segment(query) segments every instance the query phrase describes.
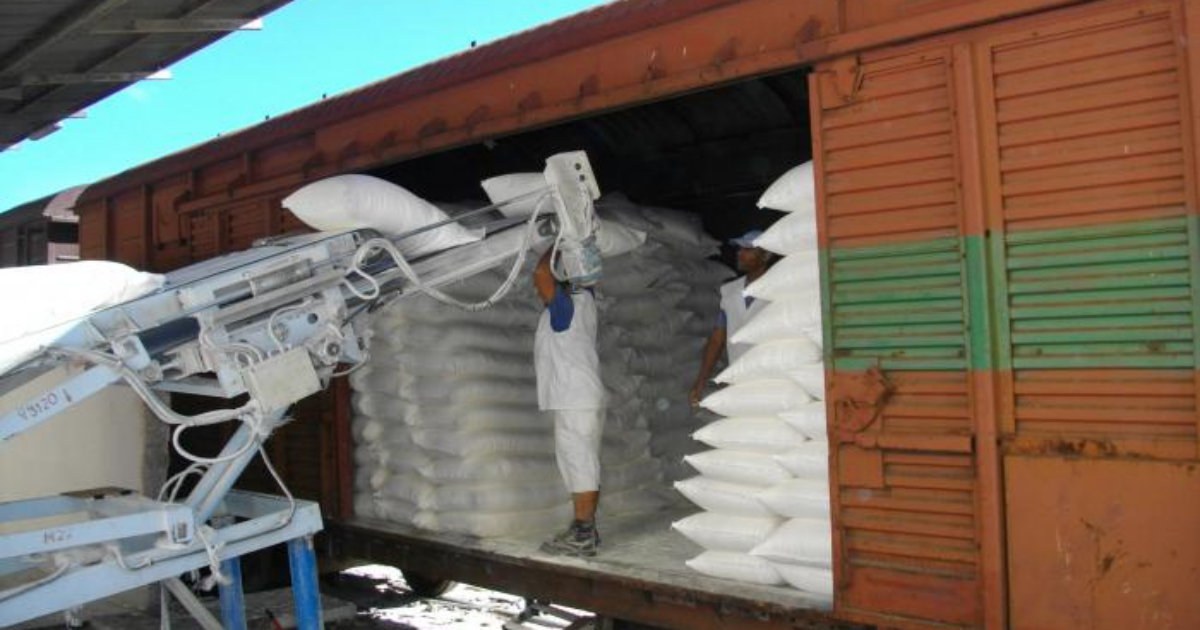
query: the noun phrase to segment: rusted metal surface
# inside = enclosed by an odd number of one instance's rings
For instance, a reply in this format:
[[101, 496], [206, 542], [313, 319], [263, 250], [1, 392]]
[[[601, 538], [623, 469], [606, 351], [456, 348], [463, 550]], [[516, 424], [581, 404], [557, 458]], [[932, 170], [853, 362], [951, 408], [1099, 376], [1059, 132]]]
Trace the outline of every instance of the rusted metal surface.
[[[637, 105], [827, 58], [808, 78], [819, 203], [829, 380], [834, 389], [877, 368], [892, 388], [831, 454], [838, 617], [895, 628], [1081, 628], [1113, 608], [1088, 599], [1109, 592], [1084, 570], [1046, 598], [1036, 585], [1052, 579], [1057, 524], [1079, 546], [1088, 541], [1073, 522], [1053, 520], [1049, 491], [1080, 492], [1069, 513], [1103, 521], [1117, 504], [1190, 523], [1194, 515], [1174, 505], [1194, 491], [1200, 382], [1200, 260], [1194, 95], [1200, 84], [1200, 9], [1190, 0], [1105, 0], [1093, 2], [854, 1], [806, 3], [746, 0], [697, 4], [693, 13], [680, 2], [618, 3], [622, 11], [581, 21], [605, 35], [573, 40], [544, 59], [506, 48], [507, 69], [481, 69], [470, 55], [369, 89], [133, 171], [104, 184], [84, 211], [84, 254], [123, 259], [161, 269], [216, 255], [263, 235], [302, 227], [278, 203], [289, 190], [328, 173], [371, 169], [404, 182], [429, 170], [468, 166], [465, 182], [496, 156], [470, 147], [489, 137], [535, 155], [556, 142], [606, 135], [646, 145], [607, 159], [628, 160], [670, 145], [671, 132], [656, 115], [604, 118], [597, 113]], [[675, 603], [647, 584], [598, 585], [591, 576], [357, 531], [339, 546], [425, 572], [550, 596], [602, 611], [606, 605], [651, 622], [731, 621], [717, 601]], [[1191, 621], [1173, 587], [1195, 582], [1196, 550], [1167, 528], [1160, 545], [1183, 554], [1163, 564], [1144, 532], [1134, 532], [1122, 563], [1152, 563], [1163, 612]], [[278, 448], [297, 476], [320, 467], [330, 439], [341, 484], [311, 479], [331, 513], [346, 514], [346, 453], [336, 418], [329, 433], [299, 433]], [[681, 153], [710, 140], [710, 150], [739, 157], [795, 136], [764, 133], [760, 144], [692, 136]], [[1106, 484], [1120, 485], [1123, 470], [1142, 491], [1102, 498]], [[698, 158], [675, 169], [719, 184]], [[571, 21], [522, 35], [527, 46], [570, 26]], [[560, 136], [547, 124], [588, 118]], [[987, 24], [997, 19], [1069, 4], [1075, 6]], [[436, 178], [440, 190], [462, 191], [461, 182]], [[1109, 519], [1114, 532], [1141, 521]], [[638, 124], [655, 125], [655, 134], [637, 135]], [[1142, 601], [1121, 610], [1149, 610]]]
[[1084, 457], [1006, 457], [1010, 576], [1013, 603], [1011, 630], [1040, 630], [1048, 628], [1084, 628], [1100, 630], [1180, 630], [1200, 627], [1200, 598], [1195, 597], [1195, 586], [1200, 580], [1200, 539], [1194, 534], [1200, 526], [1200, 475], [1196, 463], [1114, 460], [1096, 460]]
[[[1041, 563], [1056, 531], [1024, 520], [1050, 506], [1029, 507], [1021, 498], [1039, 477], [1008, 469], [1013, 461], [1039, 467], [1067, 456], [1076, 463], [1057, 491], [1100, 492], [1085, 477], [1111, 475], [1115, 485], [1123, 465], [1136, 477], [1146, 462], [1187, 468], [1197, 459], [1197, 322], [1200, 243], [1195, 217], [1196, 165], [1188, 46], [1183, 2], [1100, 2], [822, 64], [813, 75], [815, 141], [826, 266], [827, 338], [834, 390], [876, 365], [893, 381], [935, 378], [934, 370], [963, 369], [962, 406], [923, 410], [924, 417], [945, 419], [925, 435], [899, 447], [886, 432], [888, 412], [904, 398], [903, 389], [885, 406], [877, 440], [865, 432], [834, 452], [835, 552], [838, 560], [839, 612], [852, 619], [915, 628], [953, 624], [974, 627], [1070, 628], [1133, 627], [1132, 602], [1118, 615], [1107, 604], [1067, 619], [1056, 617], [1055, 600], [1081, 602], [1107, 595], [1092, 579], [1060, 580], [1053, 594], [1038, 593], [1037, 584], [1057, 579], [1049, 568], [1018, 584], [1026, 563]], [[903, 487], [888, 479], [887, 456], [898, 448], [920, 451], [955, 434], [966, 436], [961, 463], [969, 468], [962, 511], [975, 535], [967, 567], [949, 587], [943, 567], [929, 562], [902, 572], [855, 564], [855, 540], [864, 538], [846, 500]], [[1168, 585], [1194, 583], [1197, 550], [1165, 531], [1162, 545], [1182, 555], [1150, 577], [1163, 595], [1151, 616], [1193, 619]], [[1171, 482], [1172, 490], [1154, 493], [1147, 486], [1129, 506], [1169, 518], [1193, 518], [1173, 504], [1194, 491]], [[1127, 550], [1132, 563], [1153, 563], [1160, 552], [1136, 545]], [[904, 538], [887, 532], [880, 538], [895, 545]], [[891, 560], [917, 555], [889, 549]], [[1124, 510], [1123, 488], [1112, 504]]]
[[85, 255], [140, 261], [149, 255], [132, 246], [139, 241], [152, 251], [165, 246], [164, 262], [176, 264], [178, 251], [163, 241], [152, 244], [146, 231], [121, 243], [108, 242], [107, 227], [134, 234], [127, 200], [117, 201], [129, 189], [186, 180], [187, 185], [168, 207], [157, 203], [153, 213], [177, 213], [179, 218], [153, 219], [156, 225], [186, 224], [188, 214], [283, 195], [307, 181], [338, 172], [359, 170], [618, 107], [625, 107], [765, 73], [794, 68], [836, 54], [1070, 3], [1066, 0], [946, 0], [935, 3], [889, 2], [884, 10], [910, 17], [881, 25], [848, 21], [837, 0], [821, 0], [800, 4], [785, 0], [623, 1], [593, 10], [417, 69], [145, 165], [95, 185], [83, 203]]
[[839, 623], [820, 611], [790, 609], [754, 600], [679, 587], [649, 580], [590, 570], [585, 563], [570, 566], [474, 549], [435, 539], [400, 534], [355, 523], [336, 523], [327, 527], [329, 551], [339, 558], [354, 558], [391, 565], [435, 579], [459, 581], [595, 612], [603, 616], [680, 630], [784, 630], [852, 630], [858, 626]]
[[0, 267], [52, 264], [77, 260], [79, 254], [77, 216], [71, 208], [84, 187], [76, 187], [10, 209], [0, 214]]

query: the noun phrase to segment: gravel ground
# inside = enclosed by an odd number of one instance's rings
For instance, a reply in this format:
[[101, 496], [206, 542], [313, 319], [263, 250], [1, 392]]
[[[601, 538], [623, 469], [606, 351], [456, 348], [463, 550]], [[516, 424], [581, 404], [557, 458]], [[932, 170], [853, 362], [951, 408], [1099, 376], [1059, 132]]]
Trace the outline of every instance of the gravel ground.
[[[342, 623], [336, 627], [361, 630], [501, 630], [506, 622], [514, 621], [524, 607], [524, 599], [513, 595], [458, 583], [438, 598], [422, 598], [412, 594], [399, 570], [381, 565], [368, 565], [343, 572], [331, 583], [324, 584], [322, 589], [324, 593], [356, 604], [360, 610], [354, 622]], [[567, 624], [544, 616], [538, 619], [538, 627], [549, 628], [557, 627], [565, 628]]]

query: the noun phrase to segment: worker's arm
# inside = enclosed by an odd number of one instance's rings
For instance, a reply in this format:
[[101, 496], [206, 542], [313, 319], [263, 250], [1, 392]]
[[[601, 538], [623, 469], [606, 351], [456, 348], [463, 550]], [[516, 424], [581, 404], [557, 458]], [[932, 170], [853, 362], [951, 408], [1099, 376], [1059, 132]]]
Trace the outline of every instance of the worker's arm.
[[557, 282], [553, 275], [550, 265], [550, 261], [551, 255], [554, 250], [551, 248], [546, 251], [538, 262], [534, 272], [534, 284], [539, 297], [544, 304], [548, 305], [554, 298]]
[[713, 369], [718, 359], [725, 348], [727, 332], [725, 327], [715, 327], [712, 332], [704, 348], [701, 366], [695, 382], [690, 392], [689, 399], [693, 407], [698, 404], [704, 389], [712, 374]]

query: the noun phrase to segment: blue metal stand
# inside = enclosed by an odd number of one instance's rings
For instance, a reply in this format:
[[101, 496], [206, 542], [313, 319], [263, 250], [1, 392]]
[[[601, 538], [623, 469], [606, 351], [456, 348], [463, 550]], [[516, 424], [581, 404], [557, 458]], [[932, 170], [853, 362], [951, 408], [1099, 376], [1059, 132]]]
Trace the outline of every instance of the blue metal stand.
[[232, 557], [221, 562], [221, 570], [230, 580], [230, 584], [219, 586], [221, 621], [227, 630], [247, 630], [244, 593], [242, 583], [242, 574], [239, 557]]
[[323, 630], [323, 625], [316, 560], [312, 536], [307, 536], [290, 540], [287, 544], [293, 592], [295, 602], [296, 626], [298, 630]]

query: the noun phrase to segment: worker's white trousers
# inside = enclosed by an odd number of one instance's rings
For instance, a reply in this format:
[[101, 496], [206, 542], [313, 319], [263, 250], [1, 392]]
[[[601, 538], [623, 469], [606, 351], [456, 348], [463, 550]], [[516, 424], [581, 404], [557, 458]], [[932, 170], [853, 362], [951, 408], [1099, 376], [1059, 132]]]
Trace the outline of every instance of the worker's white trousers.
[[566, 487], [572, 493], [599, 491], [600, 475], [600, 451], [605, 413], [603, 409], [587, 409], [585, 410], [554, 410], [556, 459]]

